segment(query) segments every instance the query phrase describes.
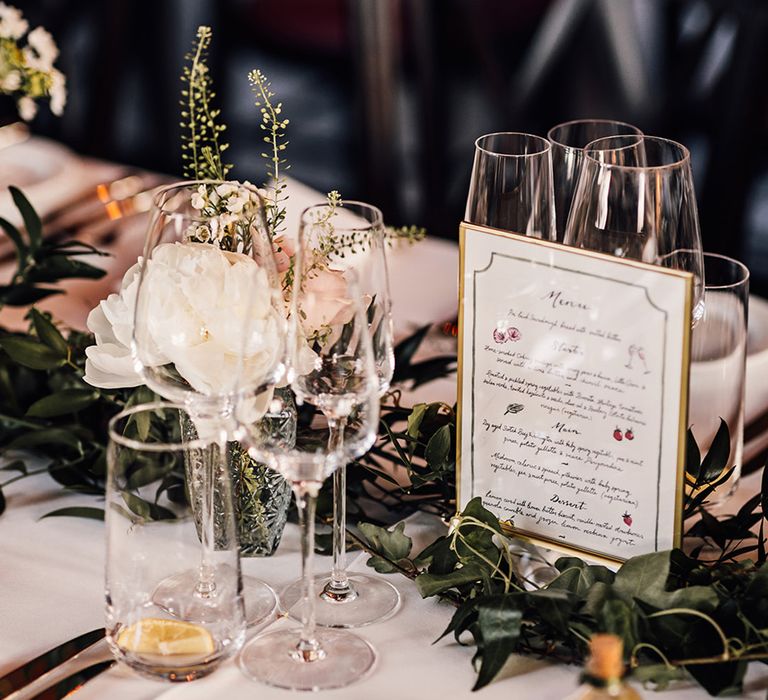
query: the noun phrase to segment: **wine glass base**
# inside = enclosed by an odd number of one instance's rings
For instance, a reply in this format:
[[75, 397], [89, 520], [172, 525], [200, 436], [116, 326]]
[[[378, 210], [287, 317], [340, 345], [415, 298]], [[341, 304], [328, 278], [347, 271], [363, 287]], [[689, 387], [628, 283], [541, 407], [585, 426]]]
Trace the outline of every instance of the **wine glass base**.
[[375, 664], [376, 654], [372, 646], [366, 641], [350, 632], [335, 630], [318, 630], [316, 637], [322, 651], [321, 657], [306, 661], [297, 652], [297, 646], [300, 640], [300, 630], [289, 629], [270, 632], [255, 637], [244, 646], [238, 658], [238, 664], [242, 672], [251, 680], [290, 690], [317, 691], [344, 687], [359, 680], [367, 675]]
[[[400, 594], [393, 585], [379, 577], [355, 573], [347, 576], [354, 595], [344, 600], [334, 600], [324, 596], [322, 592], [331, 579], [330, 573], [315, 578], [315, 587], [318, 597], [316, 601], [316, 624], [323, 627], [334, 628], [355, 628], [386, 620], [396, 613], [401, 603]], [[296, 581], [284, 589], [280, 595], [281, 608], [292, 618], [300, 621], [302, 610], [302, 581]]]
[[[200, 622], [215, 622], [221, 617], [221, 610], [217, 600], [225, 593], [220, 591], [211, 598], [207, 598], [195, 592], [199, 581], [199, 571], [191, 569], [168, 577], [162, 580], [155, 589], [152, 595], [152, 602], [170, 615], [189, 621]], [[244, 576], [242, 580], [246, 624], [250, 626], [259, 624], [267, 620], [277, 608], [277, 597], [270, 586], [256, 578]], [[219, 581], [224, 580], [231, 581], [233, 576], [218, 576]], [[218, 580], [214, 569], [213, 581]]]

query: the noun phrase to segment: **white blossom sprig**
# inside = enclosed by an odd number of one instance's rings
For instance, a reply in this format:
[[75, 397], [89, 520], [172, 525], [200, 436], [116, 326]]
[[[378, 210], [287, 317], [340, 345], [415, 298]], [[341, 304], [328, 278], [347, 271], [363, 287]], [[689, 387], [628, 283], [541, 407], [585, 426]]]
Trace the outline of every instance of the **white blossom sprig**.
[[[49, 105], [53, 114], [61, 116], [67, 100], [66, 79], [63, 73], [53, 66], [59, 55], [59, 50], [51, 34], [42, 27], [37, 27], [28, 33], [29, 25], [20, 10], [0, 1], [0, 93], [15, 97], [20, 117], [27, 122], [36, 116], [38, 107], [36, 100], [45, 97], [50, 98]], [[26, 44], [21, 43], [26, 34]]]
[[212, 37], [212, 29], [201, 24], [197, 30], [194, 50], [185, 56], [189, 64], [184, 66], [181, 79], [186, 86], [181, 92], [182, 157], [184, 164], [184, 175], [190, 179], [205, 180], [225, 180], [232, 166], [223, 162], [222, 155], [229, 145], [220, 141], [220, 137], [226, 129], [226, 125], [218, 122], [221, 110], [213, 107], [213, 101], [216, 96], [212, 88], [212, 81], [207, 63], [207, 56]]
[[259, 107], [262, 119], [260, 129], [268, 133], [263, 136], [263, 141], [269, 145], [270, 152], [262, 152], [261, 156], [266, 160], [266, 170], [269, 181], [266, 186], [267, 192], [267, 225], [274, 239], [283, 231], [286, 213], [285, 202], [288, 198], [285, 193], [286, 185], [284, 173], [291, 168], [283, 154], [289, 142], [285, 138], [289, 120], [280, 117], [282, 110], [282, 103], [273, 101], [275, 95], [271, 90], [271, 84], [260, 70], [256, 69], [249, 73], [248, 78], [255, 97], [255, 105]]

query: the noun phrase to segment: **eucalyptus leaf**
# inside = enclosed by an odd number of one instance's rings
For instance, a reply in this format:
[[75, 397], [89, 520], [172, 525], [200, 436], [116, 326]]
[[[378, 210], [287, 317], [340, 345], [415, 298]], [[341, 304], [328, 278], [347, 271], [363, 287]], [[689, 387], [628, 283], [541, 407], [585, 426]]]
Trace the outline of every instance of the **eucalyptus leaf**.
[[147, 520], [164, 520], [175, 519], [176, 515], [170, 510], [164, 507], [146, 500], [130, 492], [123, 490], [121, 495], [129, 510], [136, 515]]
[[28, 410], [26, 415], [32, 417], [48, 418], [75, 413], [92, 405], [99, 399], [98, 395], [93, 389], [66, 389], [45, 397], [35, 402]]
[[29, 248], [25, 242], [19, 230], [12, 224], [4, 218], [0, 217], [0, 226], [5, 232], [16, 248], [18, 261], [23, 261], [28, 254]]
[[90, 507], [68, 507], [46, 513], [39, 519], [43, 519], [51, 517], [74, 517], [85, 518], [103, 521], [105, 517], [105, 513], [103, 509]]
[[728, 460], [730, 453], [730, 433], [726, 422], [721, 417], [719, 427], [708, 451], [701, 464], [701, 478], [706, 482], [711, 482], [718, 478], [728, 466]]
[[21, 190], [14, 186], [10, 186], [9, 190], [13, 199], [14, 203], [22, 216], [29, 241], [30, 250], [34, 252], [40, 246], [42, 239], [42, 224], [40, 218], [37, 213]]
[[15, 335], [0, 336], [0, 347], [16, 362], [22, 366], [37, 370], [49, 370], [60, 366], [64, 361], [59, 354], [46, 345], [31, 338]]
[[68, 345], [61, 333], [51, 321], [48, 317], [36, 309], [32, 307], [30, 314], [36, 332], [38, 337], [43, 343], [56, 352], [63, 358], [66, 358], [68, 350]]

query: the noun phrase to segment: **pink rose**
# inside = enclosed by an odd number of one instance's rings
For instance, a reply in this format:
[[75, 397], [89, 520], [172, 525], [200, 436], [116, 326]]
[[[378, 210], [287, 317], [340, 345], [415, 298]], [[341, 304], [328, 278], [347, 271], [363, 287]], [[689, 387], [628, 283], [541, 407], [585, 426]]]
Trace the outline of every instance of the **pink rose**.
[[347, 283], [342, 272], [325, 268], [320, 270], [314, 271], [304, 283], [301, 310], [305, 332], [310, 336], [323, 329], [344, 325], [351, 320], [354, 314], [354, 307], [348, 295]]

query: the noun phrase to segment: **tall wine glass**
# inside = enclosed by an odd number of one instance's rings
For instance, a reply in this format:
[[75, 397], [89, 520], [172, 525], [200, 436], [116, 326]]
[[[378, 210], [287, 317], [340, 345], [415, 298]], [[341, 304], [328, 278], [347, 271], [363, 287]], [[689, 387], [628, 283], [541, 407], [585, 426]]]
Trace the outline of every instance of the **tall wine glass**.
[[658, 137], [629, 135], [603, 138], [594, 141], [586, 147], [583, 163], [573, 200], [564, 243], [617, 256], [688, 271], [694, 274], [693, 325], [703, 316], [704, 269], [702, 247], [689, 150], [679, 143]]
[[170, 479], [183, 473], [189, 456], [209, 453], [209, 440], [185, 440], [180, 428], [190, 417], [185, 406], [154, 402], [128, 408], [110, 420], [106, 504], [107, 559], [106, 572], [106, 626], [108, 643], [116, 659], [143, 674], [175, 681], [186, 681], [205, 676], [240, 648], [245, 638], [245, 622], [241, 586], [239, 553], [233, 513], [231, 479], [227, 469], [215, 469], [212, 476], [220, 502], [225, 503], [218, 525], [216, 549], [206, 563], [215, 573], [216, 593], [205, 598], [203, 606], [179, 586], [176, 597], [168, 594], [159, 605], [155, 591], [186, 572], [190, 561], [199, 551], [199, 540], [187, 505], [180, 502], [167, 487]]
[[[343, 206], [331, 212], [327, 204], [310, 207], [303, 212], [300, 231], [300, 246], [304, 252], [304, 268], [294, 267], [304, 279], [297, 292], [299, 306], [315, 309], [328, 292], [339, 286], [333, 283], [334, 269], [317, 269], [318, 262], [312, 251], [323, 250], [329, 237], [348, 242], [354, 252], [346, 251], [344, 259], [331, 259], [331, 267], [352, 266], [358, 271], [360, 301], [366, 310], [380, 397], [388, 391], [394, 371], [393, 327], [382, 214], [379, 209], [365, 203], [344, 201]], [[333, 475], [333, 571], [319, 577], [321, 603], [316, 610], [317, 624], [331, 627], [358, 627], [388, 618], [399, 609], [400, 597], [396, 588], [380, 576], [347, 572], [346, 551], [346, 465], [342, 465]], [[318, 405], [328, 416], [330, 429], [329, 444], [344, 443], [347, 419], [343, 415], [335, 416], [336, 407], [323, 408], [317, 391], [306, 391], [302, 394], [308, 402]], [[281, 606], [294, 617], [301, 616], [302, 588], [300, 580], [280, 592]], [[333, 291], [339, 301], [351, 303], [350, 293], [356, 288], [348, 284], [341, 292]], [[348, 449], [347, 453], [352, 459], [362, 454]]]
[[597, 139], [611, 136], [626, 135], [643, 135], [640, 129], [628, 123], [614, 120], [598, 119], [581, 119], [558, 124], [550, 129], [547, 136], [552, 146], [552, 155], [556, 217], [557, 241], [563, 241], [570, 208], [583, 159], [584, 149], [588, 144]]
[[551, 145], [545, 138], [529, 134], [512, 132], [502, 132], [483, 135], [475, 141], [475, 154], [465, 214], [465, 220], [471, 223], [493, 227], [543, 239], [554, 240], [556, 235]]
[[[275, 686], [298, 690], [321, 690], [345, 686], [364, 676], [373, 666], [376, 656], [370, 644], [350, 631], [316, 627], [315, 616], [317, 598], [312, 571], [316, 495], [326, 477], [343, 466], [352, 455], [367, 451], [375, 440], [379, 413], [379, 383], [376, 374], [367, 319], [360, 297], [355, 272], [350, 270], [344, 275], [344, 284], [348, 287], [347, 302], [337, 306], [332, 315], [326, 315], [320, 328], [306, 325], [323, 300], [316, 298], [298, 278], [295, 284], [289, 333], [294, 379], [292, 386], [299, 400], [313, 399], [325, 412], [315, 417], [330, 422], [345, 421], [344, 440], [327, 441], [328, 425], [318, 425], [314, 434], [300, 436], [296, 448], [288, 450], [278, 442], [259, 436], [249, 442], [251, 454], [282, 474], [293, 486], [301, 525], [302, 579], [301, 629], [282, 629], [258, 636], [245, 645], [238, 663], [247, 677]], [[252, 423], [242, 418], [240, 442], [247, 442], [254, 435]], [[297, 269], [302, 269], [298, 252]]]
[[[283, 303], [261, 198], [256, 188], [235, 182], [189, 181], [165, 187], [156, 192], [142, 260], [134, 274], [136, 302], [132, 351], [147, 385], [163, 397], [186, 406], [191, 422], [184, 426], [188, 439], [207, 438], [213, 445], [204, 457], [188, 460], [187, 478], [193, 505], [197, 506], [201, 543], [201, 566], [166, 581], [157, 591], [156, 600], [178, 598], [180, 588], [203, 607], [216, 592], [215, 572], [209, 563], [215, 553], [218, 514], [213, 478], [216, 469], [226, 468], [227, 443], [234, 425], [232, 413], [238, 393], [262, 394], [264, 405], [271, 388], [283, 372], [285, 327]], [[254, 623], [266, 618], [276, 608], [276, 598], [269, 585], [249, 577], [243, 580], [248, 621]], [[249, 385], [239, 382], [246, 367]]]

